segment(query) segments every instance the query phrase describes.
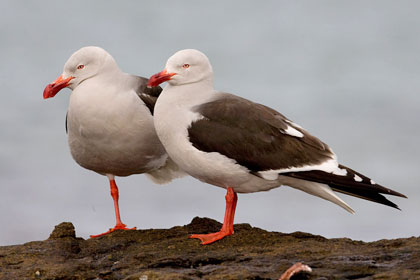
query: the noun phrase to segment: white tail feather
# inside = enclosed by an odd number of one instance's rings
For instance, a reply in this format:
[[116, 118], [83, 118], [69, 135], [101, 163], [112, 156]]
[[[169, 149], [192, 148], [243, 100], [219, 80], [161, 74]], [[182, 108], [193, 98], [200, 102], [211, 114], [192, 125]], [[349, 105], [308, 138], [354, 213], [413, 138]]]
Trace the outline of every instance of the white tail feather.
[[349, 205], [336, 195], [333, 191], [328, 185], [309, 181], [293, 178], [289, 177], [281, 176], [281, 180], [282, 184], [287, 185], [296, 189], [298, 189], [307, 193], [324, 199], [334, 203], [341, 207], [353, 215], [355, 212]]

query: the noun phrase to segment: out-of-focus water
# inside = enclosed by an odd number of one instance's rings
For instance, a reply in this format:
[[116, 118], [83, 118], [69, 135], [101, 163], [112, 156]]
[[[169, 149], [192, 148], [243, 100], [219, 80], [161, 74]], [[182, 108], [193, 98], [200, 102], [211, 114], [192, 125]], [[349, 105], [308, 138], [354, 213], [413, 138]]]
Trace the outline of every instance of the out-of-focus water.
[[[236, 222], [284, 232], [305, 231], [330, 237], [346, 237], [365, 240], [414, 236], [420, 236], [419, 140], [420, 136], [420, 31], [419, 2], [413, 1], [243, 1], [218, 2], [184, 1], [144, 3], [137, 1], [104, 2], [100, 1], [20, 1], [6, 0], [0, 2], [0, 81], [1, 91], [0, 114], [0, 225], [0, 245], [46, 239], [55, 225], [63, 221], [75, 223], [77, 235], [86, 238], [89, 234], [100, 233], [114, 225], [114, 212], [107, 179], [80, 167], [72, 160], [67, 145], [64, 122], [70, 91], [65, 89], [52, 99], [44, 101], [41, 96], [45, 85], [58, 77], [66, 60], [75, 50], [87, 45], [98, 45], [110, 51], [123, 71], [148, 77], [162, 69], [168, 57], [181, 48], [196, 48], [206, 53], [214, 66], [216, 88], [237, 94], [275, 108], [329, 144], [337, 154], [341, 162], [371, 177], [377, 182], [406, 194], [410, 199], [391, 199], [401, 207], [402, 211], [347, 196], [342, 196], [357, 212], [353, 216], [333, 204], [286, 187], [263, 193], [240, 195], [237, 209]], [[225, 191], [190, 178], [180, 179], [166, 186], [155, 185], [142, 175], [118, 179], [123, 222], [139, 228], [166, 228], [187, 223], [195, 216], [206, 216], [223, 221]]]

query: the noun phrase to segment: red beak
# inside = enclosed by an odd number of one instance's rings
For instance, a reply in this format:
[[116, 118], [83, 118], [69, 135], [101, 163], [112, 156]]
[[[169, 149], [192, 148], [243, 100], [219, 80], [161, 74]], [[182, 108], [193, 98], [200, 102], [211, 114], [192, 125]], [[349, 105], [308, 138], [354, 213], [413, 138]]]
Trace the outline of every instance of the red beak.
[[166, 69], [164, 69], [164, 70], [150, 77], [147, 86], [150, 87], [155, 87], [164, 82], [170, 80], [172, 76], [176, 75], [176, 73], [168, 73]]
[[44, 99], [50, 98], [53, 97], [62, 89], [69, 86], [69, 83], [74, 77], [69, 76], [71, 77], [64, 79], [63, 78], [61, 74], [53, 83], [47, 85], [44, 90], [43, 95]]

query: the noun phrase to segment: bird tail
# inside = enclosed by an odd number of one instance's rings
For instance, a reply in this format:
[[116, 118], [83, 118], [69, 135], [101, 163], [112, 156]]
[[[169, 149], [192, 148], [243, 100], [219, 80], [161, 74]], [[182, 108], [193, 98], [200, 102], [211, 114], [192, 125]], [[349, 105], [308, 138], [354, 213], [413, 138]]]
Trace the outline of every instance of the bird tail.
[[[312, 195], [316, 196], [334, 203], [341, 207], [353, 215], [355, 212], [350, 206], [334, 193], [332, 189], [328, 185], [320, 183], [309, 181], [291, 177], [285, 176], [279, 176], [279, 179], [282, 184], [298, 189]], [[280, 174], [283, 175], [285, 174]]]
[[374, 181], [360, 173], [340, 164], [338, 168], [346, 170], [346, 175], [338, 175], [318, 170], [299, 172], [282, 173], [282, 175], [304, 180], [315, 182], [328, 185], [332, 190], [349, 195], [386, 205], [394, 208], [399, 209], [397, 205], [389, 200], [384, 196], [382, 194], [397, 196], [406, 198], [406, 196], [400, 193], [375, 183]]

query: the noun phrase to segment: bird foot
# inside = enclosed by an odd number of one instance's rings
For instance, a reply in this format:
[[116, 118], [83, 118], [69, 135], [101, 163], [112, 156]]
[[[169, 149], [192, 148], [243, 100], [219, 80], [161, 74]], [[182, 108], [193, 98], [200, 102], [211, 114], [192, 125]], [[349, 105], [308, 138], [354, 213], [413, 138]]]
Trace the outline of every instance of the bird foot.
[[302, 271], [307, 272], [311, 272], [312, 270], [310, 267], [299, 262], [300, 263], [297, 263], [292, 266], [283, 273], [279, 279], [280, 280], [288, 280], [295, 274]]
[[196, 238], [201, 240], [201, 244], [204, 245], [210, 244], [225, 237], [233, 234], [233, 232], [225, 231], [219, 231], [219, 232], [207, 234], [193, 234], [188, 237], [191, 238]]
[[136, 227], [131, 228], [127, 228], [126, 225], [121, 223], [122, 224], [116, 224], [116, 226], [115, 227], [110, 229], [106, 232], [100, 234], [94, 235], [90, 235], [91, 238], [94, 238], [106, 235], [116, 230], [136, 230]]

